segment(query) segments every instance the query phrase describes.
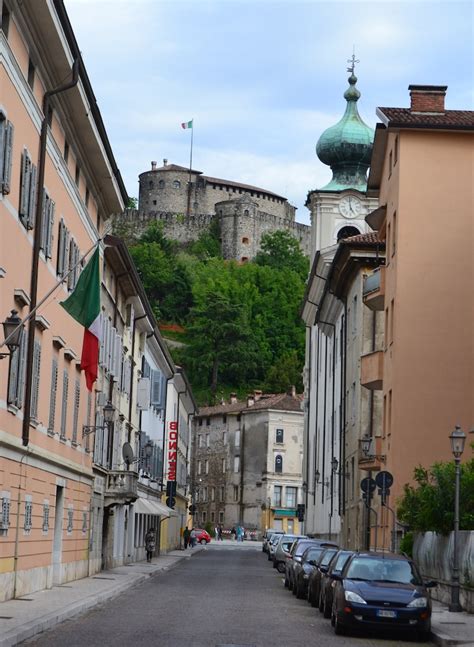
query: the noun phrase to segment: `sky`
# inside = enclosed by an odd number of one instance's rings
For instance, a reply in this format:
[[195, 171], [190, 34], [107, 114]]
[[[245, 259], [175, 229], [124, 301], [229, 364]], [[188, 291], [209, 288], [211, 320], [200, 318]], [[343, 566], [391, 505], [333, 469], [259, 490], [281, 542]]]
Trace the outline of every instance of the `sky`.
[[342, 95], [348, 86], [347, 62], [355, 47], [357, 84], [362, 95], [357, 107], [366, 124], [376, 127], [376, 106], [409, 107], [408, 84], [431, 84], [448, 85], [446, 104], [447, 109], [473, 109], [474, 68], [473, 45], [473, 2], [408, 0], [404, 1], [350, 2], [306, 0], [64, 0], [128, 195], [138, 197], [138, 174], [151, 168], [151, 160], [189, 166], [190, 130], [182, 130], [180, 123], [194, 119], [193, 168], [207, 175], [254, 185], [284, 196], [298, 208], [296, 220], [309, 223], [309, 213], [304, 205], [308, 191], [321, 187], [331, 179], [331, 170], [317, 159], [314, 146], [324, 130], [341, 119], [346, 103]]

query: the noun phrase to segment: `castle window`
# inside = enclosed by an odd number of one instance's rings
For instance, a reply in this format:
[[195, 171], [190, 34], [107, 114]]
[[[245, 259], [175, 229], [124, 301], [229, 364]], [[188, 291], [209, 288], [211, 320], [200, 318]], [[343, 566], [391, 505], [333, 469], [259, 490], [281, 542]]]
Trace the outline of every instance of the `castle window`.
[[242, 239], [242, 243], [244, 244], [248, 244], [249, 242], [249, 241], [248, 237], [243, 237]]
[[154, 187], [153, 181], [149, 181], [149, 189], [153, 189]]
[[164, 180], [160, 180], [158, 184], [158, 186], [161, 190], [162, 189], [165, 187], [165, 183]]
[[157, 205], [157, 201], [155, 200], [153, 200], [153, 205], [157, 206], [155, 205]]
[[249, 216], [249, 210], [245, 209], [247, 210], [244, 210], [244, 216]]
[[242, 263], [246, 263], [248, 261], [248, 257], [242, 257], [241, 260]]
[[178, 180], [174, 180], [173, 182], [173, 186], [175, 189], [179, 189], [181, 186], [181, 182]]
[[233, 193], [236, 193], [236, 188], [235, 187], [232, 189]]

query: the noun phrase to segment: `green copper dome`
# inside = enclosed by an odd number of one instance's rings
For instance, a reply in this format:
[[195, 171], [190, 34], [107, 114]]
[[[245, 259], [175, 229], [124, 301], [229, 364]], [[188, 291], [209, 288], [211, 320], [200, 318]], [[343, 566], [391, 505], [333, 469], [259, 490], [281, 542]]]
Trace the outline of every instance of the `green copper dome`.
[[331, 181], [320, 190], [337, 191], [352, 188], [365, 192], [367, 180], [367, 170], [370, 164], [374, 133], [373, 129], [365, 124], [358, 113], [357, 102], [360, 97], [360, 93], [356, 86], [357, 78], [352, 71], [351, 75], [348, 80], [349, 87], [344, 94], [347, 104], [345, 112], [341, 120], [335, 125], [324, 131], [316, 145], [316, 153], [320, 160], [331, 167], [333, 174]]

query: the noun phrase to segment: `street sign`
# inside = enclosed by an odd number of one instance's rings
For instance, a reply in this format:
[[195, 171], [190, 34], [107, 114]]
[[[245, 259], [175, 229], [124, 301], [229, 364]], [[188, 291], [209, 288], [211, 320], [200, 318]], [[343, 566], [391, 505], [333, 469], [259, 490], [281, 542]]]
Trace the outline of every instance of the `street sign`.
[[390, 488], [393, 483], [393, 477], [391, 473], [387, 471], [381, 471], [376, 475], [375, 480], [377, 486], [385, 493]]
[[362, 479], [360, 483], [360, 489], [365, 493], [369, 492], [372, 493], [376, 488], [376, 481], [369, 477], [365, 477], [367, 478]]
[[166, 500], [166, 505], [170, 508], [174, 509], [175, 505], [175, 498], [173, 497], [167, 497]]

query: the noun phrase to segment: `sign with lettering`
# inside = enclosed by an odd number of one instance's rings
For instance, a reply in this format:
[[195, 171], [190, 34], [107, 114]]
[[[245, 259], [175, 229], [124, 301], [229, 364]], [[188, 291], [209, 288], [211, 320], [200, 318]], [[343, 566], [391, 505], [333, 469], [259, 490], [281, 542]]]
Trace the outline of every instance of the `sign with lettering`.
[[171, 421], [168, 426], [168, 454], [167, 458], [168, 464], [168, 481], [176, 481], [177, 467], [178, 434], [178, 425], [177, 421]]

